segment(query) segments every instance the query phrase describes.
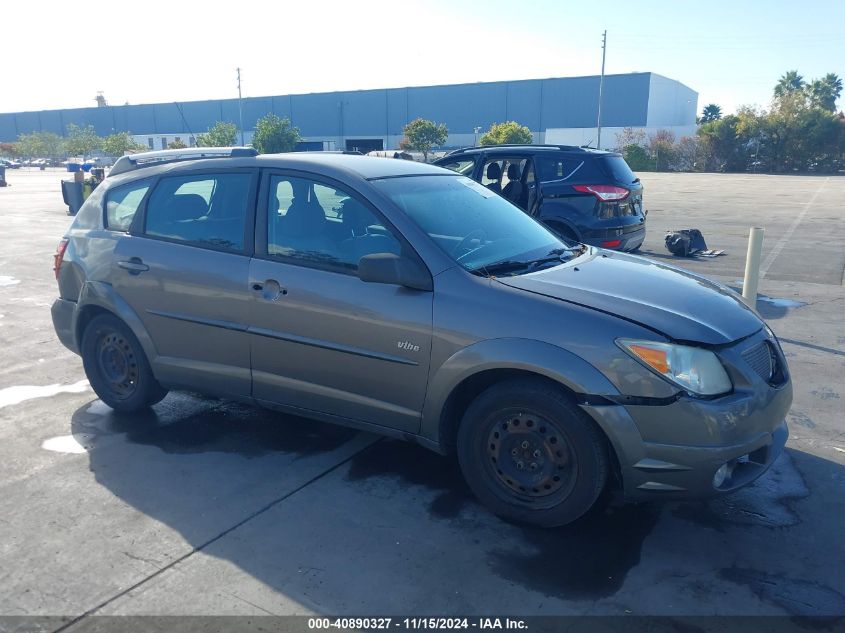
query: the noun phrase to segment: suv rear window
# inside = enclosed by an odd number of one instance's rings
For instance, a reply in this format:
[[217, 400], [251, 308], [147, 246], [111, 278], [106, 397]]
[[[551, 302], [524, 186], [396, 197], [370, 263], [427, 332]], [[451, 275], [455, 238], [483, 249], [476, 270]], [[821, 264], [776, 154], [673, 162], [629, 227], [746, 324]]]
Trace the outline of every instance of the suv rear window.
[[637, 178], [624, 159], [620, 156], [606, 156], [601, 159], [606, 169], [613, 179], [620, 183], [627, 184], [631, 184], [635, 182]]

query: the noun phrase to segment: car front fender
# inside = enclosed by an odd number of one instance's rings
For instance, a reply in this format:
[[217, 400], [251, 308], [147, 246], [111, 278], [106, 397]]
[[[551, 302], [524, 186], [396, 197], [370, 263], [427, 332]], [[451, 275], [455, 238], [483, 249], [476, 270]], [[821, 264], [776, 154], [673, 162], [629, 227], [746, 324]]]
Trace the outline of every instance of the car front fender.
[[553, 380], [575, 394], [586, 396], [618, 396], [620, 392], [599, 370], [579, 356], [557, 346], [537, 340], [517, 338], [502, 338], [481, 341], [461, 349], [446, 360], [431, 374], [422, 416], [421, 435], [432, 442], [440, 442], [444, 408], [450, 397], [466, 380], [483, 372], [505, 370], [534, 374]]

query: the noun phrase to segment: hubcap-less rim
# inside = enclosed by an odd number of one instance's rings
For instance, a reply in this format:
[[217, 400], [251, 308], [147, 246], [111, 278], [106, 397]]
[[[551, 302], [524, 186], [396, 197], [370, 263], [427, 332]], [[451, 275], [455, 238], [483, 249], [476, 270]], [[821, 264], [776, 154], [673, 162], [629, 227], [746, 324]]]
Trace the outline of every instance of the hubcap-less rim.
[[522, 500], [533, 503], [562, 498], [568, 495], [575, 483], [576, 465], [573, 452], [557, 424], [539, 415], [528, 412], [519, 412], [500, 419], [489, 431], [487, 451], [488, 462], [499, 483]]
[[100, 337], [97, 350], [97, 361], [100, 374], [110, 391], [119, 398], [129, 398], [134, 392], [138, 383], [138, 368], [137, 359], [129, 342], [120, 333], [113, 331], [108, 331]]

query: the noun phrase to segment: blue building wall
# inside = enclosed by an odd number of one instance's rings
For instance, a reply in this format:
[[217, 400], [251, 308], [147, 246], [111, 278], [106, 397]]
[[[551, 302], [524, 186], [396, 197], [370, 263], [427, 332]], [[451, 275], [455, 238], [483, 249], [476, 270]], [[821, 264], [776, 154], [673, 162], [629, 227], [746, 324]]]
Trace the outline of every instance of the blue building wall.
[[[305, 137], [399, 136], [405, 124], [414, 118], [421, 117], [445, 123], [451, 134], [472, 134], [475, 126], [486, 130], [494, 122], [516, 120], [537, 133], [548, 128], [590, 127], [595, 125], [599, 85], [599, 76], [580, 77], [308, 94], [258, 97], [243, 99], [244, 128], [252, 131], [257, 119], [271, 112], [290, 119]], [[125, 131], [138, 135], [202, 133], [217, 121], [238, 122], [238, 103], [236, 99], [222, 100], [100, 107], [0, 114], [0, 140], [15, 140], [19, 134], [37, 131], [48, 131], [64, 135], [68, 124], [92, 125], [100, 136]], [[602, 123], [609, 127], [646, 126], [649, 109], [650, 73], [605, 76]]]

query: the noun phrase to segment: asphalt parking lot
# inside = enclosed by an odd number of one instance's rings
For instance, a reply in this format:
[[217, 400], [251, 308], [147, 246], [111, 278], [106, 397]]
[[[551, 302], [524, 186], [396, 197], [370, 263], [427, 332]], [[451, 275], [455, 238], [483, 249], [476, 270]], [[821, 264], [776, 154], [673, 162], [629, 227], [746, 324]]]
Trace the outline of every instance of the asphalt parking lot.
[[[845, 615], [845, 540], [845, 429], [842, 417], [845, 365], [845, 178], [685, 174], [642, 174], [650, 232], [642, 253], [662, 261], [670, 260], [734, 285], [742, 278], [749, 225], [766, 228], [759, 309], [783, 341], [796, 385], [788, 450], [762, 480], [731, 497], [710, 502], [603, 506], [572, 526], [549, 531], [508, 524], [487, 513], [469, 494], [454, 462], [415, 446], [222, 401], [173, 393], [145, 416], [118, 416], [98, 401], [86, 383], [80, 359], [63, 348], [54, 335], [48, 309], [56, 293], [51, 254], [69, 221], [59, 190], [60, 171], [7, 171], [10, 186], [0, 194], [0, 615], [167, 614], [289, 614], [734, 615]], [[720, 258], [683, 261], [671, 258], [661, 242], [664, 229], [701, 228], [710, 247], [727, 251]]]

